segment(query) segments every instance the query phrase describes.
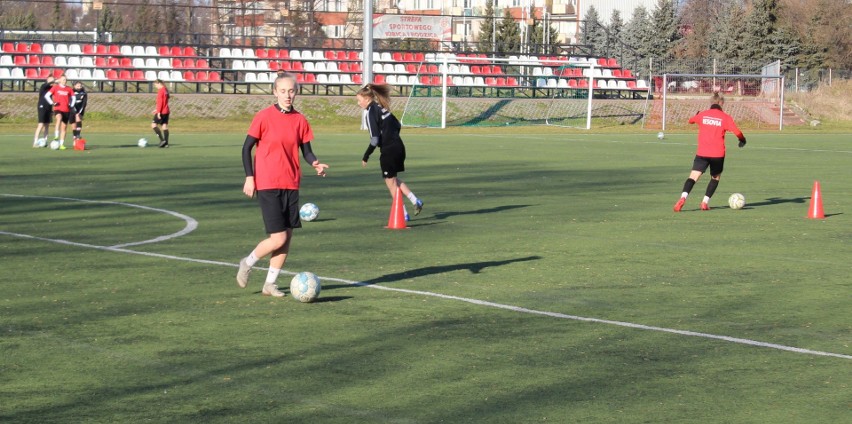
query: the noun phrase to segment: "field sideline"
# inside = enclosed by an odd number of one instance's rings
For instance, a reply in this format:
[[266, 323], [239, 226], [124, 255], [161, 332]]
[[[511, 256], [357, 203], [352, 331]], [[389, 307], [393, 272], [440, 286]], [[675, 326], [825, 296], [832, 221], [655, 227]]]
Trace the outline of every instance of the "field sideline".
[[[297, 231], [282, 288], [294, 272], [310, 270], [324, 278], [320, 301], [310, 305], [258, 295], [265, 271], [255, 271], [250, 288], [241, 291], [233, 281], [237, 263], [263, 235], [257, 206], [241, 194], [240, 132], [173, 134], [172, 149], [135, 148], [139, 134], [91, 132], [87, 152], [32, 149], [27, 134], [1, 134], [0, 245], [5, 268], [0, 279], [1, 351], [0, 420], [16, 422], [136, 422], [391, 422], [840, 422], [849, 416], [852, 374], [849, 211], [852, 204], [849, 134], [748, 133], [749, 145], [740, 151], [731, 140], [725, 173], [709, 212], [697, 211], [707, 180], [699, 182], [683, 213], [671, 212], [694, 155], [694, 134], [596, 134], [548, 129], [403, 130], [409, 157], [404, 178], [427, 206], [403, 231], [384, 230], [390, 202], [373, 162], [366, 170], [359, 165], [367, 136], [319, 127], [314, 152], [331, 166], [328, 178], [304, 178], [301, 201], [320, 205], [320, 218]], [[826, 220], [804, 219], [814, 180], [822, 183]], [[741, 211], [728, 210], [726, 199], [731, 192], [744, 192], [748, 205]]]

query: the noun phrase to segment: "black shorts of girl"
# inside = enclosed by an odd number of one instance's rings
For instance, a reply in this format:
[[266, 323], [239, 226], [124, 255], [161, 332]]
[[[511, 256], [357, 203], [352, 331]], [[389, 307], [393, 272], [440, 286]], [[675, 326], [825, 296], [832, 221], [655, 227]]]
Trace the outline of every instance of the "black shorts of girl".
[[292, 228], [300, 228], [302, 227], [299, 215], [299, 190], [282, 190], [274, 189], [272, 190], [258, 190], [257, 195], [265, 227], [267, 234], [271, 234], [280, 233]]
[[158, 118], [157, 114], [154, 114], [152, 121], [152, 123], [159, 125], [168, 124], [169, 122], [169, 115], [171, 114], [160, 114], [160, 117]]
[[52, 122], [53, 114], [52, 108], [50, 106], [38, 105], [38, 123], [49, 124]]
[[704, 173], [709, 166], [711, 176], [716, 176], [720, 175], [723, 171], [724, 165], [724, 157], [718, 158], [714, 158], [699, 156], [695, 156], [693, 165], [692, 170], [697, 171]]
[[380, 158], [380, 166], [384, 178], [395, 178], [399, 172], [404, 172], [405, 170], [404, 164], [406, 156], [405, 147], [401, 145], [400, 146], [391, 148], [387, 147], [382, 148]]

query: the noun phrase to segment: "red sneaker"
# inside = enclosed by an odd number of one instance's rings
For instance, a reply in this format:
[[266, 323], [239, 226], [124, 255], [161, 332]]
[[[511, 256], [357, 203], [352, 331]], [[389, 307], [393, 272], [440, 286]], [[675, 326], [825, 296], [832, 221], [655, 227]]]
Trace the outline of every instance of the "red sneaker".
[[686, 200], [687, 199], [682, 197], [682, 198], [679, 199], [674, 206], [673, 209], [676, 212], [680, 212], [685, 203]]
[[700, 206], [700, 207], [702, 211], [706, 211], [711, 209], [707, 203], [706, 202], [702, 202]]

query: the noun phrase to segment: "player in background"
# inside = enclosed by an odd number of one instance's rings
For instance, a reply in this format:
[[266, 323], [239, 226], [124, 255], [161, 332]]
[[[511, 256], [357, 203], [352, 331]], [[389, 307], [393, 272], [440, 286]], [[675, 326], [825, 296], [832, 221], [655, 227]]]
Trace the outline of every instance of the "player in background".
[[[257, 196], [268, 238], [259, 242], [249, 255], [241, 260], [236, 278], [239, 287], [246, 288], [252, 267], [262, 258], [271, 255], [266, 279], [262, 289], [263, 296], [283, 297], [284, 293], [279, 290], [276, 284], [277, 278], [286, 261], [294, 228], [300, 228], [299, 205], [299, 190], [301, 174], [299, 152], [316, 171], [317, 175], [324, 176], [328, 165], [321, 163], [312, 151], [311, 146], [314, 135], [306, 118], [292, 107], [297, 88], [296, 77], [290, 73], [275, 78], [274, 84], [277, 103], [260, 111], [254, 116], [242, 149], [242, 159], [246, 177], [243, 189], [244, 194], [249, 197]], [[250, 152], [256, 147], [254, 161]]]
[[78, 81], [74, 83], [74, 117], [75, 127], [73, 130], [73, 136], [74, 140], [80, 139], [83, 125], [83, 120], [87, 104], [88, 96], [84, 86], [82, 82]]
[[681, 196], [672, 209], [676, 212], [680, 212], [689, 194], [698, 180], [709, 166], [711, 178], [700, 206], [701, 210], [710, 210], [709, 202], [718, 186], [723, 170], [725, 155], [725, 131], [731, 132], [740, 140], [738, 145], [741, 149], [746, 143], [746, 138], [736, 125], [732, 117], [723, 112], [724, 98], [719, 92], [712, 94], [710, 108], [697, 114], [689, 119], [689, 124], [697, 124], [699, 129], [697, 151], [693, 164], [692, 171], [684, 184]]
[[[385, 183], [393, 199], [398, 187], [414, 206], [414, 215], [418, 215], [422, 211], [423, 203], [397, 175], [405, 170], [404, 164], [406, 157], [405, 147], [400, 136], [401, 125], [397, 118], [390, 112], [390, 86], [370, 83], [361, 88], [356, 94], [358, 105], [366, 111], [365, 119], [367, 128], [370, 134], [370, 142], [362, 158], [362, 167], [366, 167], [369, 157], [378, 146], [380, 150], [380, 166]], [[409, 215], [405, 210], [405, 220], [409, 221]]]
[[169, 147], [169, 131], [168, 127], [170, 110], [169, 107], [169, 101], [170, 95], [162, 80], [158, 79], [153, 82], [157, 89], [156, 106], [154, 111], [154, 115], [151, 126], [153, 130], [160, 140], [159, 147], [164, 148]]
[[43, 137], [47, 138], [52, 117], [52, 107], [48, 100], [45, 96], [54, 84], [54, 76], [49, 76], [44, 83], [40, 86], [37, 110], [38, 120], [38, 124], [35, 133], [33, 147], [46, 147], [39, 144], [38, 140]]
[[45, 94], [45, 98], [52, 105], [56, 121], [54, 141], [59, 141], [60, 145], [59, 150], [65, 150], [64, 142], [67, 128], [67, 123], [72, 121], [72, 108], [74, 104], [75, 97], [72, 88], [65, 85], [67, 81], [66, 75], [61, 75], [56, 84]]

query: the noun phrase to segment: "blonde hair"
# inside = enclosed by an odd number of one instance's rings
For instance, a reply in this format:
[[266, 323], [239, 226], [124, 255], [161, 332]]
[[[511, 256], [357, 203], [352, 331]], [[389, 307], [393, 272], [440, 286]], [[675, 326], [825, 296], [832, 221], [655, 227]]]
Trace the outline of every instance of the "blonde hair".
[[385, 84], [368, 83], [357, 92], [356, 94], [363, 97], [371, 98], [385, 109], [390, 110], [390, 86]]
[[286, 79], [290, 79], [294, 84], [294, 89], [298, 89], [299, 84], [298, 83], [297, 78], [294, 74], [286, 72], [279, 72], [273, 83], [273, 88], [277, 88], [277, 85], [280, 80]]
[[712, 96], [711, 97], [711, 104], [716, 104], [721, 106], [724, 103], [725, 99], [723, 95], [719, 92], [714, 92]]

